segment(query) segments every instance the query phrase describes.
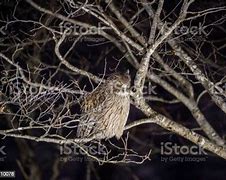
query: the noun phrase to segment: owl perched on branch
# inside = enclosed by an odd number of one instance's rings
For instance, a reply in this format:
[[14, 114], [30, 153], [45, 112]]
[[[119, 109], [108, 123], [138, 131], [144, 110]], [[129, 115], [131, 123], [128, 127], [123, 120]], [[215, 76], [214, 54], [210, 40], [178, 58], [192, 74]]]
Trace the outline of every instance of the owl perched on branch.
[[131, 80], [128, 72], [123, 74], [121, 73], [116, 73], [109, 76], [105, 82], [97, 87], [94, 91], [89, 94], [85, 96], [83, 103], [81, 104], [82, 112], [82, 116], [79, 123], [77, 133], [77, 137], [86, 138], [90, 137], [94, 134], [96, 139], [108, 139], [115, 136], [118, 140], [122, 136], [125, 125], [128, 117], [130, 106], [130, 96], [129, 92], [130, 84]]

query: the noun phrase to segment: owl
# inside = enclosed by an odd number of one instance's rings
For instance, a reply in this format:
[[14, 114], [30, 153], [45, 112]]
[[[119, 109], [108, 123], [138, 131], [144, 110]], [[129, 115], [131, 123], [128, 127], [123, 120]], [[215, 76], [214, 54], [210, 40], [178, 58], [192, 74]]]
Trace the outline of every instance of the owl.
[[128, 72], [126, 73], [115, 73], [110, 75], [104, 83], [99, 85], [94, 91], [88, 94], [84, 97], [84, 101], [81, 104], [82, 114], [78, 126], [77, 133], [77, 137], [82, 138], [88, 138], [95, 134], [95, 139], [99, 140], [102, 139], [107, 139], [111, 138], [115, 136], [118, 140], [122, 136], [125, 125], [129, 114], [130, 106], [130, 95], [129, 91], [131, 80]]

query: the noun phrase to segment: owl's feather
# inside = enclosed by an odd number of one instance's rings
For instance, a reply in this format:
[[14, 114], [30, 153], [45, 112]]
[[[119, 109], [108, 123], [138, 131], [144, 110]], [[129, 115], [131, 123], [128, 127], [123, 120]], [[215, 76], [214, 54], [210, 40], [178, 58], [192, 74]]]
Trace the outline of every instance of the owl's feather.
[[[130, 99], [129, 94], [121, 94], [119, 93], [125, 85], [129, 87], [130, 85], [130, 78], [123, 75], [111, 77], [103, 84], [98, 87], [91, 93], [85, 96], [84, 100], [81, 106], [82, 110], [82, 117], [81, 117], [77, 132], [77, 136], [82, 138], [85, 137], [89, 137], [95, 135], [97, 139], [107, 139], [115, 136], [119, 139], [122, 135], [124, 127], [126, 123], [128, 117], [130, 104]], [[113, 85], [119, 83], [117, 88]]]

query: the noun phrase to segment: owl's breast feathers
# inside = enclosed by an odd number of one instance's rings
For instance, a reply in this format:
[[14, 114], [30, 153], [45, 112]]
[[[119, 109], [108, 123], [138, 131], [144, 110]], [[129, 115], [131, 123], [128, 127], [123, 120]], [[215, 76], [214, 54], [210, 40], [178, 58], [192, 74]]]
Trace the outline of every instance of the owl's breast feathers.
[[118, 139], [122, 136], [125, 125], [129, 114], [130, 104], [130, 98], [129, 93], [122, 92], [122, 95], [118, 90], [114, 91], [111, 86], [106, 86], [106, 84], [102, 84], [92, 92], [86, 95], [82, 104], [81, 105], [82, 113], [82, 117], [79, 124], [77, 134], [79, 138], [88, 137], [95, 134], [96, 139], [108, 139], [114, 136]]

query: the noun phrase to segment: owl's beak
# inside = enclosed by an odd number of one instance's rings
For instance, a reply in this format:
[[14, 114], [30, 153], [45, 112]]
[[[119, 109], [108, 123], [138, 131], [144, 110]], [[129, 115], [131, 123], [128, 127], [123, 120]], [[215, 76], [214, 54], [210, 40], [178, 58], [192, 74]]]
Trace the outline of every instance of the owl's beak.
[[129, 92], [129, 87], [127, 85], [123, 85], [122, 88], [123, 92], [125, 93]]
[[123, 84], [122, 87], [123, 90], [127, 89], [127, 85]]

